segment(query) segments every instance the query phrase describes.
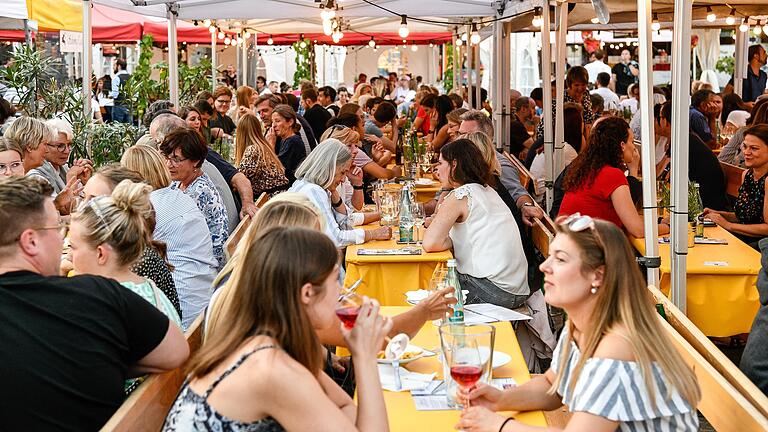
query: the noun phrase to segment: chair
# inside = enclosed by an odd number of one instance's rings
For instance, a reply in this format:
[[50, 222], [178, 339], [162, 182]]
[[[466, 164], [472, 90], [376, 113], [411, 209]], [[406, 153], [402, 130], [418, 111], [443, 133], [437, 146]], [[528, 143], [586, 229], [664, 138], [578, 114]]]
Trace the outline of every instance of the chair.
[[728, 163], [720, 162], [720, 165], [724, 173], [726, 182], [726, 192], [729, 196], [738, 197], [739, 193], [739, 189], [741, 185], [745, 170], [745, 169]]
[[529, 186], [533, 181], [533, 177], [532, 173], [528, 170], [520, 160], [505, 151], [503, 154], [513, 165], [517, 169], [520, 179], [522, 185], [527, 191]]
[[544, 219], [534, 219], [535, 223], [531, 230], [531, 238], [535, 246], [545, 259], [548, 255], [549, 244], [554, 239], [554, 222], [545, 214]]
[[656, 287], [648, 286], [657, 303], [662, 305], [667, 320], [660, 319], [668, 335], [683, 358], [693, 369], [702, 391], [702, 398], [698, 408], [717, 431], [737, 431], [768, 430], [768, 398], [674, 305]]
[[[245, 235], [252, 221], [252, 217], [250, 215], [246, 215], [231, 234], [225, 243], [225, 251], [230, 259], [233, 255], [239, 242]], [[269, 197], [266, 193], [262, 193], [255, 202], [257, 209], [261, 208], [264, 204], [268, 201]]]
[[[123, 403], [101, 430], [117, 432], [160, 430], [171, 407], [176, 398], [185, 378], [185, 366], [160, 374], [151, 374]], [[190, 357], [198, 350], [202, 342], [202, 325], [205, 314], [201, 314], [193, 323], [185, 334], [189, 345]]]

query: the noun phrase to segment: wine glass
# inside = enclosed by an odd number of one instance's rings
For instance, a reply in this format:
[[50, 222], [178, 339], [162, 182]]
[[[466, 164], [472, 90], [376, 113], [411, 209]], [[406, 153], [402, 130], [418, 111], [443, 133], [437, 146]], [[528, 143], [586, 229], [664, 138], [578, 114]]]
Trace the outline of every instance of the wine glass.
[[421, 169], [422, 173], [422, 178], [426, 176], [426, 175], [430, 170], [432, 166], [432, 161], [431, 163], [432, 156], [431, 152], [428, 152], [421, 155], [419, 161], [419, 165]]
[[423, 242], [419, 238], [420, 236], [419, 231], [420, 227], [423, 227], [425, 222], [425, 209], [423, 203], [414, 202], [412, 209], [412, 213], [414, 220], [414, 233], [416, 238], [414, 239], [417, 244], [421, 244]]
[[[431, 279], [430, 278], [429, 287], [430, 295], [445, 288], [445, 280], [447, 273], [447, 269], [443, 267], [439, 266], [434, 269]], [[433, 324], [438, 327], [442, 324], [442, 319], [433, 320]]]
[[335, 312], [346, 329], [351, 329], [354, 327], [359, 311], [359, 309], [363, 301], [362, 297], [352, 292], [340, 296]]
[[[456, 337], [451, 345], [450, 368], [450, 372], [451, 376], [460, 387], [467, 391], [471, 389], [483, 375], [484, 367], [484, 363], [477, 342], [477, 338], [462, 338]], [[467, 399], [466, 409], [470, 406], [469, 399]]]

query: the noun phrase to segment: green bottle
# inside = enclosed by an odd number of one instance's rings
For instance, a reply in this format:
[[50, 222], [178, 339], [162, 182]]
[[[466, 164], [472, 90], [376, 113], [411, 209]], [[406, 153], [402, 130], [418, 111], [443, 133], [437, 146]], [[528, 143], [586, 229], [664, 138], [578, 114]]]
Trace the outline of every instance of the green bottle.
[[453, 325], [464, 325], [464, 299], [462, 290], [459, 282], [456, 268], [457, 264], [456, 259], [448, 259], [447, 264], [448, 272], [445, 279], [445, 285], [450, 286], [454, 288], [454, 295], [457, 301], [457, 302], [453, 307], [453, 313], [448, 318], [449, 323]]

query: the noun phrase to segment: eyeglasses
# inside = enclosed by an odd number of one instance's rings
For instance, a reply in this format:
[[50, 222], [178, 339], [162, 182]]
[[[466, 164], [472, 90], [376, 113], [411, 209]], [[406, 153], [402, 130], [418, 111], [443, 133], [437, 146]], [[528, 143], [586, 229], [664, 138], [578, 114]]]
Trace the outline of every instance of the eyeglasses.
[[221, 100], [217, 99], [215, 102], [217, 103], [226, 105], [227, 104], [231, 104], [231, 100]]
[[17, 172], [21, 169], [23, 168], [23, 162], [21, 161], [15, 161], [7, 164], [1, 163], [0, 164], [0, 172], [11, 173]]
[[185, 161], [189, 159], [187, 158], [181, 158], [177, 156], [172, 156], [164, 155], [165, 158], [167, 162], [172, 164], [173, 165], [177, 165]]
[[[46, 226], [38, 227], [33, 227], [27, 228], [35, 231], [52, 230], [58, 230], [59, 234], [63, 237], [65, 237], [69, 228], [69, 223], [63, 220], [59, 220], [57, 225]], [[23, 231], [15, 238], [14, 238], [12, 242], [6, 244], [11, 244], [19, 241], [23, 232]]]
[[71, 150], [72, 148], [72, 144], [70, 143], [64, 143], [60, 144], [55, 144], [57, 145], [52, 144], [48, 144], [48, 148], [53, 148], [60, 152], [63, 152], [67, 150]]

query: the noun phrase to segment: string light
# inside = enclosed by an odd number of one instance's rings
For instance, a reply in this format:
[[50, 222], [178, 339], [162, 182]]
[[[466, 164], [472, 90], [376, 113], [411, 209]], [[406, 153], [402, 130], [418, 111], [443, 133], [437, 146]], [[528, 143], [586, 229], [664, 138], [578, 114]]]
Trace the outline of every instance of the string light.
[[405, 14], [401, 15], [401, 21], [400, 26], [398, 30], [398, 33], [401, 38], [407, 38], [409, 34], [409, 30], [407, 24], [407, 17]]
[[594, 24], [598, 24], [600, 22], [599, 19], [600, 18], [594, 17], [591, 19], [591, 23]]
[[543, 24], [543, 19], [541, 13], [541, 9], [540, 7], [536, 7], [535, 9], [534, 7], [534, 15], [532, 21], [532, 25], [537, 28], [540, 28]]
[[269, 39], [268, 37], [267, 42], [268, 45], [273, 45], [274, 43], [274, 39], [273, 41], [272, 35], [269, 35]]
[[651, 29], [654, 31], [659, 31], [661, 27], [661, 25], [658, 18], [658, 14], [657, 13], [653, 13], [653, 19], [651, 25]]
[[333, 22], [329, 20], [324, 20], [322, 24], [323, 28], [323, 32], [326, 36], [330, 36], [333, 32]]
[[475, 23], [472, 24], [472, 29], [470, 39], [471, 44], [476, 45], [480, 42], [481, 38], [477, 30], [477, 27]]
[[368, 41], [368, 46], [372, 48], [374, 48], [376, 47], [376, 43], [373, 36], [371, 36], [369, 43]]
[[416, 44], [412, 44], [414, 45], [411, 45], [411, 51], [413, 52], [417, 52], [418, 50], [418, 46]]
[[743, 19], [742, 22], [739, 27], [739, 31], [743, 33], [748, 31], [749, 30], [749, 26], [748, 23], [749, 17], [747, 17]]
[[456, 42], [456, 46], [461, 47], [463, 44], [463, 42], [461, 38], [457, 35]]
[[763, 25], [762, 29], [764, 34], [768, 35], [768, 20], [765, 21], [767, 22]]
[[762, 30], [761, 26], [761, 22], [762, 21], [758, 20], [756, 25], [753, 30], [753, 32], [754, 34], [759, 36], [761, 34]]
[[716, 19], [717, 18], [715, 13], [713, 12], [711, 7], [709, 6], [707, 6], [706, 12], [707, 10], [706, 20], [709, 22], [714, 22]]
[[213, 26], [210, 26], [209, 28], [209, 32], [211, 33], [215, 33], [217, 29]]
[[299, 46], [301, 49], [305, 49], [307, 45], [307, 44], [304, 38], [304, 34], [300, 34]]
[[211, 20], [207, 18], [203, 20], [203, 26], [208, 27], [210, 27], [212, 22], [211, 21]]
[[725, 19], [727, 25], [734, 25], [736, 21], [736, 16], [735, 18], [736, 10], [733, 8], [731, 8], [730, 13], [726, 19], [726, 21]]
[[245, 39], [250, 38], [251, 34], [251, 33], [247, 28], [244, 33]]
[[224, 33], [223, 32], [219, 32], [217, 37], [219, 38], [217, 39], [224, 39], [226, 37]]
[[231, 38], [229, 37], [225, 37], [224, 42], [225, 44], [229, 45], [231, 42]]

